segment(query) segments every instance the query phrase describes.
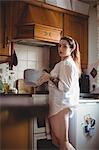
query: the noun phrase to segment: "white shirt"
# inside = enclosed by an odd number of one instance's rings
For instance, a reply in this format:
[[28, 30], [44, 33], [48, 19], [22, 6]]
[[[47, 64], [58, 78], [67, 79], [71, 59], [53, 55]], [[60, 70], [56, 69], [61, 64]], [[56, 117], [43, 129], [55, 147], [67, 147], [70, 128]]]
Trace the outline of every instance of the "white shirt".
[[50, 80], [49, 83], [49, 98], [50, 112], [49, 116], [51, 116], [57, 113], [63, 109], [67, 107], [73, 107], [77, 105], [78, 104], [79, 96], [79, 77], [77, 68], [75, 63], [72, 58], [73, 57], [69, 57], [63, 61], [61, 61], [55, 65], [54, 69], [51, 72], [51, 76], [53, 77], [57, 77], [59, 78], [58, 89]]

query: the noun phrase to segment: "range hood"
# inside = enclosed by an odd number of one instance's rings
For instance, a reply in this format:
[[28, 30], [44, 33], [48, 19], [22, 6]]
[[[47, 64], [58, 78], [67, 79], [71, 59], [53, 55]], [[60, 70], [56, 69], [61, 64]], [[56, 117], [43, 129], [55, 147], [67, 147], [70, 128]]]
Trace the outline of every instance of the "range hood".
[[[16, 27], [16, 35], [13, 41], [20, 44], [32, 45], [45, 46], [43, 45], [48, 46], [55, 45], [55, 43], [58, 43], [61, 35], [62, 35], [62, 29], [58, 27], [55, 26], [55, 22], [53, 27], [52, 25], [51, 27], [50, 22], [53, 22], [51, 21], [55, 20], [55, 15], [53, 20], [53, 17], [52, 19], [48, 12], [44, 11], [44, 9], [43, 8], [34, 6], [28, 5], [24, 10], [20, 19], [19, 20], [18, 25]], [[57, 20], [57, 16], [56, 19]], [[57, 21], [56, 22], [57, 25]]]
[[45, 47], [57, 46], [55, 45], [57, 44], [53, 43], [40, 40], [33, 39], [29, 39], [25, 38], [27, 39], [17, 39], [13, 40], [14, 43], [19, 44], [32, 46]]
[[53, 47], [53, 44], [58, 43], [61, 35], [62, 30], [61, 29], [48, 26], [39, 24], [24, 24], [26, 25], [22, 25], [18, 26], [17, 31], [17, 35], [15, 39], [13, 41], [17, 42], [17, 43], [21, 44], [24, 43], [22, 44], [35, 45], [33, 44], [38, 45], [42, 45], [40, 46], [47, 45], [45, 46], [52, 45]]

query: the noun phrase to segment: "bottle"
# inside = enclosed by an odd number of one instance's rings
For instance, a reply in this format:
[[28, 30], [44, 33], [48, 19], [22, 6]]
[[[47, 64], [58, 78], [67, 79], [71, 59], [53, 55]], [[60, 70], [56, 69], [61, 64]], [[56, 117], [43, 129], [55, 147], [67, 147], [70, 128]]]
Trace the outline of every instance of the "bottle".
[[9, 86], [7, 81], [4, 79], [4, 93], [7, 94], [8, 94], [9, 90]]
[[0, 75], [0, 93], [3, 93], [4, 91], [4, 86]]

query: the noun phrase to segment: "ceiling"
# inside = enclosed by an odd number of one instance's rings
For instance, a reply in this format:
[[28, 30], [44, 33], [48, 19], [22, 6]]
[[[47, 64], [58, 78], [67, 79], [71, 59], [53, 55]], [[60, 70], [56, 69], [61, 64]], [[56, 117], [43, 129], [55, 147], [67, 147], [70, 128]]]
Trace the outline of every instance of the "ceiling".
[[79, 0], [79, 1], [87, 3], [91, 5], [96, 5], [98, 3], [99, 5], [99, 0]]

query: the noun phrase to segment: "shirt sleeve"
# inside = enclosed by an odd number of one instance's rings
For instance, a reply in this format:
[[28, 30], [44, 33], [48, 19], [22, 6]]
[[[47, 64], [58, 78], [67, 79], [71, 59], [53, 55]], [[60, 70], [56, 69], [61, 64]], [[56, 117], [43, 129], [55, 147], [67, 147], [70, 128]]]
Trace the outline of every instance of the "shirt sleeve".
[[62, 66], [60, 69], [60, 73], [59, 78], [60, 79], [58, 85], [59, 90], [66, 92], [68, 92], [72, 86], [73, 85], [74, 77], [74, 67], [73, 69], [72, 65], [64, 65], [66, 66]]
[[52, 73], [50, 73], [52, 77], [56, 77], [56, 79], [59, 75], [59, 67], [60, 69], [59, 65], [60, 67], [59, 63], [57, 63], [54, 68], [51, 72]]

